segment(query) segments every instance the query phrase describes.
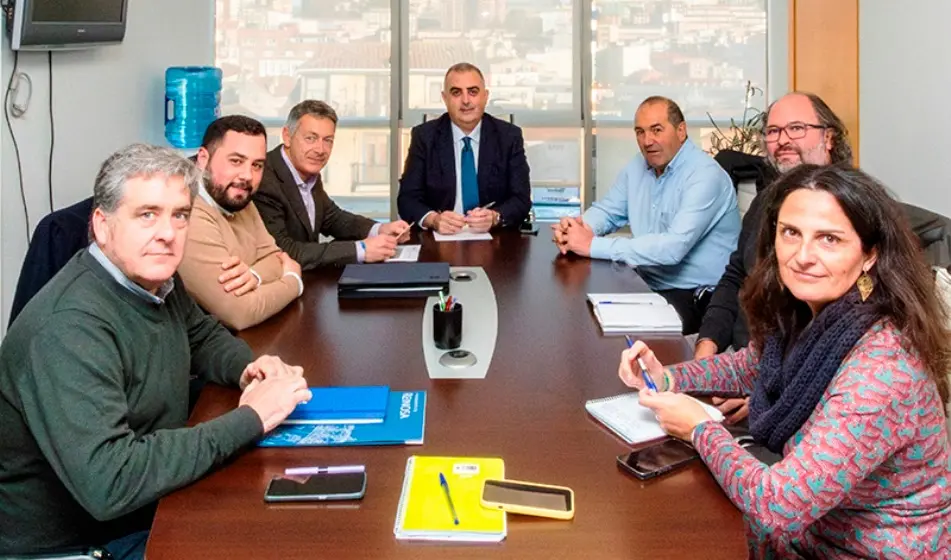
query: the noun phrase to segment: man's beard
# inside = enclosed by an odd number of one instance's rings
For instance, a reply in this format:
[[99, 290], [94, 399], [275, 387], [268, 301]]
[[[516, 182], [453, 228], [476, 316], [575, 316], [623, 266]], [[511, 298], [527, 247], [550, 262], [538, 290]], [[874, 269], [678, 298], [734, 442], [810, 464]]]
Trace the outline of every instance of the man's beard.
[[[226, 186], [219, 185], [215, 183], [211, 183], [212, 188], [208, 192], [218, 205], [225, 210], [232, 213], [238, 212], [242, 210], [250, 204], [252, 189], [250, 183], [244, 182], [233, 182]], [[247, 196], [243, 201], [235, 201], [227, 196], [228, 189], [232, 187], [246, 188]]]
[[820, 165], [827, 165], [830, 163], [825, 142], [820, 143], [805, 151], [794, 145], [784, 151], [793, 150], [799, 157], [799, 161], [793, 162], [782, 161], [767, 153], [767, 159], [771, 166], [781, 174], [785, 173], [805, 163]]

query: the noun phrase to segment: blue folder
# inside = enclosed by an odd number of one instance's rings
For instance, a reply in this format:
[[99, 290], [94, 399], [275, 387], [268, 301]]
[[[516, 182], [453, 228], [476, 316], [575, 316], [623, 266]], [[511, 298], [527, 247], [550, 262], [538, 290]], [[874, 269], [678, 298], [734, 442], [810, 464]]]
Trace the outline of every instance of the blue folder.
[[260, 447], [335, 446], [372, 445], [419, 445], [423, 444], [425, 425], [426, 391], [394, 391], [389, 393], [389, 403], [384, 422], [377, 424], [331, 424], [311, 425], [303, 424], [279, 426], [258, 442]]
[[311, 387], [312, 399], [297, 406], [284, 422], [286, 424], [348, 424], [379, 423], [383, 422], [387, 407], [390, 390], [388, 386], [361, 386], [357, 387]]

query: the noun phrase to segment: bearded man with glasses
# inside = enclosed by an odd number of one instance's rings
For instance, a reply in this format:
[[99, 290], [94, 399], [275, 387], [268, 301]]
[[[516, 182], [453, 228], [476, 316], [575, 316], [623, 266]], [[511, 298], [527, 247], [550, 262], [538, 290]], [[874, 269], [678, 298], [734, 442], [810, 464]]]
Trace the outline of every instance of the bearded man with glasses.
[[[759, 232], [767, 197], [763, 192], [782, 174], [803, 164], [827, 165], [840, 163], [851, 164], [853, 157], [845, 125], [824, 101], [815, 94], [803, 92], [792, 92], [773, 102], [767, 109], [762, 134], [766, 155], [756, 183], [757, 194], [743, 218], [737, 249], [732, 254], [724, 273], [714, 291], [702, 320], [695, 349], [695, 359], [699, 359], [732, 349], [737, 350], [748, 345], [750, 338], [745, 315], [739, 305], [739, 291], [755, 262], [756, 233]], [[920, 239], [930, 236], [945, 220], [934, 213], [906, 204], [902, 204], [912, 228]], [[734, 424], [745, 420], [748, 414], [748, 398], [714, 398], [714, 402], [725, 415], [727, 424]], [[769, 462], [769, 457], [764, 453], [759, 459]]]

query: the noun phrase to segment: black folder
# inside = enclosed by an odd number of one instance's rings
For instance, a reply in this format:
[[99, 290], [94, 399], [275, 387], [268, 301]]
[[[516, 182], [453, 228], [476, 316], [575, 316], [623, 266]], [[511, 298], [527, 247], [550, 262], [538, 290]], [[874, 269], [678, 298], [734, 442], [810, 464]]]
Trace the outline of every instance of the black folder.
[[358, 299], [367, 298], [410, 298], [435, 296], [442, 292], [449, 293], [450, 275], [449, 263], [407, 263], [347, 264], [338, 282], [338, 297]]

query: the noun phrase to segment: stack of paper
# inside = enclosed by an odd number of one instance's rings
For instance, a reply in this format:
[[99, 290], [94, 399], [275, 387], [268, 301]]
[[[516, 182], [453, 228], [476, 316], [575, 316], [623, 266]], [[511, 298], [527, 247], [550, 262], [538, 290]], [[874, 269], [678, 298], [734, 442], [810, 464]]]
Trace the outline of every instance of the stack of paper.
[[283, 423], [258, 442], [258, 446], [267, 447], [379, 445], [421, 445], [424, 439], [426, 400], [426, 391], [387, 391], [386, 398], [387, 403], [382, 422], [375, 423], [297, 424]]
[[392, 257], [385, 260], [385, 262], [418, 262], [421, 246], [422, 245], [416, 244], [414, 245], [399, 245], [396, 249], [396, 254]]
[[[473, 542], [498, 542], [504, 539], [507, 533], [506, 517], [504, 511], [482, 507], [480, 500], [485, 479], [504, 479], [504, 461], [498, 458], [436, 457], [412, 456], [408, 460], [393, 532], [398, 539]], [[445, 488], [441, 483], [440, 475], [446, 479]]]
[[493, 239], [491, 233], [487, 232], [478, 233], [474, 232], [467, 225], [462, 228], [462, 230], [455, 234], [441, 234], [437, 232], [433, 232], [434, 238], [437, 242], [460, 241], [468, 241], [491, 240]]
[[682, 329], [681, 318], [674, 308], [660, 295], [653, 293], [621, 294], [612, 293], [590, 293], [588, 297], [603, 333], [607, 334], [616, 333], [646, 332], [665, 333], [680, 333]]
[[[638, 393], [634, 392], [605, 398], [591, 400], [585, 403], [586, 410], [595, 418], [611, 430], [629, 444], [636, 444], [661, 438], [667, 435], [661, 427], [653, 411], [639, 404]], [[715, 421], [722, 422], [724, 418], [719, 410], [705, 403], [698, 401]]]

